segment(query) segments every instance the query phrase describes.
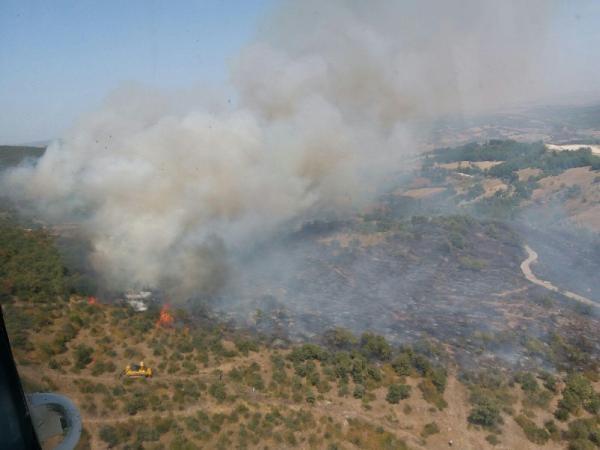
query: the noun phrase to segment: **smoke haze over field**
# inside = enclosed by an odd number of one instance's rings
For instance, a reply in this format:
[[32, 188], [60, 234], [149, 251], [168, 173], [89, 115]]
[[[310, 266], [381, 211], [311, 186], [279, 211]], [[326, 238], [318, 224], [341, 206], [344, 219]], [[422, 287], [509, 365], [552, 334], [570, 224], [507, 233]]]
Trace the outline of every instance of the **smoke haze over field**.
[[102, 108], [81, 118], [68, 134], [50, 146], [37, 165], [13, 170], [2, 181], [16, 199], [31, 201], [49, 220], [80, 221], [93, 244], [93, 264], [115, 289], [133, 286], [162, 287], [181, 299], [193, 292], [215, 292], [225, 281], [229, 250], [243, 249], [269, 237], [279, 227], [326, 212], [341, 212], [364, 205], [407, 155], [415, 152], [416, 137], [427, 130], [427, 121], [441, 114], [488, 109], [547, 93], [544, 79], [547, 17], [554, 3], [546, 1], [470, 1], [459, 2], [432, 1], [390, 2], [286, 2], [265, 23], [255, 42], [244, 49], [232, 68], [231, 79], [238, 97], [234, 108], [225, 99], [196, 102], [133, 85], [123, 86], [109, 97]]

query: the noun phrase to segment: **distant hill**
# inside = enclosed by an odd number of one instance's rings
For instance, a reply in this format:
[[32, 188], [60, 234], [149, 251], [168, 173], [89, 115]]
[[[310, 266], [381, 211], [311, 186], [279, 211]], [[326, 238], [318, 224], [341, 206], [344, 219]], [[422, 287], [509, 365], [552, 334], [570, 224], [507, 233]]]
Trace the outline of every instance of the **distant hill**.
[[45, 151], [45, 147], [29, 146], [6, 146], [0, 145], [0, 170], [10, 167], [16, 166], [25, 160], [31, 158], [36, 159], [42, 156]]

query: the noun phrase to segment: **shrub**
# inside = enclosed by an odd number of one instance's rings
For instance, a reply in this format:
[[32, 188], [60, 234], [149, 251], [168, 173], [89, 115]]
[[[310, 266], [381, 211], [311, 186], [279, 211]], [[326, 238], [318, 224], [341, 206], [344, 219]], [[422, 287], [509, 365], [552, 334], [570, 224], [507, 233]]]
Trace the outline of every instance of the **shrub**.
[[79, 344], [75, 349], [75, 367], [78, 369], [82, 369], [92, 362], [92, 357], [93, 349], [83, 344]]
[[544, 421], [544, 426], [550, 435], [553, 439], [561, 437], [560, 436], [560, 431], [556, 424], [553, 420], [549, 420], [545, 422]]
[[363, 398], [365, 393], [365, 389], [363, 385], [356, 385], [354, 390], [353, 393], [353, 397], [357, 399], [359, 399]]
[[540, 377], [543, 381], [543, 386], [551, 392], [554, 393], [557, 391], [557, 382], [556, 377], [549, 373], [543, 372]]
[[532, 442], [541, 445], [545, 444], [549, 440], [550, 436], [548, 432], [543, 428], [537, 427], [535, 423], [523, 415], [520, 415], [515, 418], [515, 420], [523, 430], [527, 438]]
[[100, 439], [107, 443], [109, 447], [116, 447], [120, 443], [121, 439], [117, 430], [115, 427], [107, 425], [101, 428], [99, 433]]
[[125, 409], [128, 414], [133, 415], [137, 414], [137, 412], [146, 409], [147, 405], [147, 399], [145, 395], [141, 392], [135, 392], [130, 400], [126, 400]]
[[216, 381], [209, 386], [209, 394], [219, 401], [219, 402], [223, 402], [227, 397], [226, 388], [225, 384], [221, 381]]
[[152, 442], [160, 440], [160, 432], [156, 428], [146, 425], [140, 425], [137, 430], [137, 442], [153, 441]]
[[477, 271], [481, 271], [487, 267], [487, 262], [484, 260], [474, 258], [467, 256], [459, 258], [459, 263], [461, 267], [468, 270]]
[[596, 450], [597, 448], [595, 445], [588, 440], [578, 439], [580, 440], [573, 441], [569, 443], [568, 450]]
[[515, 381], [521, 384], [522, 389], [527, 392], [532, 392], [536, 391], [539, 387], [535, 376], [528, 372], [520, 373], [515, 376]]
[[349, 395], [350, 391], [347, 383], [342, 382], [339, 386], [337, 395], [341, 397], [345, 397]]
[[[586, 445], [600, 446], [600, 419], [596, 418], [583, 418], [581, 419], [573, 420], [569, 425], [568, 429], [565, 433], [565, 438], [573, 442], [571, 443], [577, 442], [577, 445], [583, 446], [584, 449]], [[583, 443], [587, 442], [587, 444]]]
[[559, 407], [554, 413], [554, 417], [558, 420], [563, 422], [568, 420], [569, 416], [569, 411], [563, 408]]
[[259, 348], [258, 343], [254, 340], [242, 338], [235, 339], [235, 345], [239, 352], [246, 356], [247, 356], [249, 352], [258, 352]]
[[439, 427], [436, 422], [431, 422], [426, 424], [421, 432], [421, 437], [425, 439], [431, 435], [441, 432], [440, 431]]
[[306, 394], [306, 402], [310, 404], [314, 404], [316, 402], [316, 398], [314, 392], [313, 393], [312, 389], [309, 389]]
[[326, 350], [319, 346], [314, 344], [305, 344], [301, 346], [294, 348], [290, 354], [289, 359], [297, 363], [303, 362], [309, 360], [324, 360], [327, 358], [328, 354]]
[[384, 337], [366, 332], [361, 335], [360, 343], [362, 352], [368, 357], [382, 360], [386, 360], [390, 359], [392, 351], [391, 347]]
[[491, 434], [486, 436], [486, 441], [490, 443], [493, 446], [497, 445], [501, 442], [495, 434]]
[[[569, 413], [575, 413], [581, 406], [592, 414], [596, 414], [600, 409], [600, 395], [594, 391], [593, 387], [588, 379], [580, 373], [574, 373], [567, 376], [566, 383], [562, 398], [558, 404], [558, 408], [566, 411], [567, 418]], [[564, 416], [565, 413], [560, 414]]]
[[440, 410], [444, 409], [447, 405], [447, 403], [438, 389], [434, 383], [429, 379], [427, 378], [420, 382], [418, 386], [422, 393], [424, 400], [436, 406]]
[[503, 422], [498, 406], [489, 399], [483, 399], [473, 407], [468, 417], [468, 421], [473, 424], [480, 425], [487, 428], [491, 428], [495, 427]]
[[50, 359], [48, 362], [48, 366], [50, 369], [57, 370], [61, 367], [58, 361], [53, 359]]
[[341, 350], [349, 350], [357, 344], [358, 342], [357, 338], [348, 330], [344, 328], [338, 327], [325, 333], [324, 339], [326, 344], [331, 347]]
[[395, 358], [394, 359], [391, 364], [396, 373], [401, 376], [406, 376], [410, 375], [412, 369], [412, 365], [410, 355], [406, 353], [402, 353]]
[[387, 396], [386, 394], [386, 399], [389, 403], [393, 404], [397, 404], [401, 400], [406, 399], [410, 397], [411, 387], [407, 385], [403, 384], [393, 384], [389, 386]]
[[429, 378], [440, 394], [444, 393], [447, 382], [447, 371], [443, 368], [433, 368], [427, 373], [427, 377]]

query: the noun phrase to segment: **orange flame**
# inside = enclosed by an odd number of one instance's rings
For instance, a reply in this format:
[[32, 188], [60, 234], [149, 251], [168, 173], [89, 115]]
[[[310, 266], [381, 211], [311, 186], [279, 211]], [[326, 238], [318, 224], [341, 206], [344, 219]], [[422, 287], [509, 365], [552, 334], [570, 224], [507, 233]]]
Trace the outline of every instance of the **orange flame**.
[[88, 297], [88, 304], [93, 305], [97, 305], [98, 303], [97, 299], [93, 296], [89, 296], [91, 297]]
[[158, 327], [168, 327], [172, 326], [174, 321], [174, 317], [172, 315], [169, 311], [169, 305], [164, 305], [161, 310], [159, 315], [159, 319], [157, 320], [156, 325]]

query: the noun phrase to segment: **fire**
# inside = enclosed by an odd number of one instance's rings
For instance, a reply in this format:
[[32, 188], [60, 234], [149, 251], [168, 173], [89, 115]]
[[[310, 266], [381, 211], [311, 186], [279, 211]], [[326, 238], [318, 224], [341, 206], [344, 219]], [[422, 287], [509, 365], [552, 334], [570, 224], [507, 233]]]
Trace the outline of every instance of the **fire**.
[[156, 323], [157, 328], [158, 327], [168, 327], [172, 326], [174, 321], [174, 317], [172, 315], [169, 311], [169, 305], [164, 305], [161, 310], [160, 313], [159, 318]]
[[89, 296], [91, 297], [88, 297], [88, 304], [91, 305], [97, 305], [98, 303], [97, 299], [93, 296]]

